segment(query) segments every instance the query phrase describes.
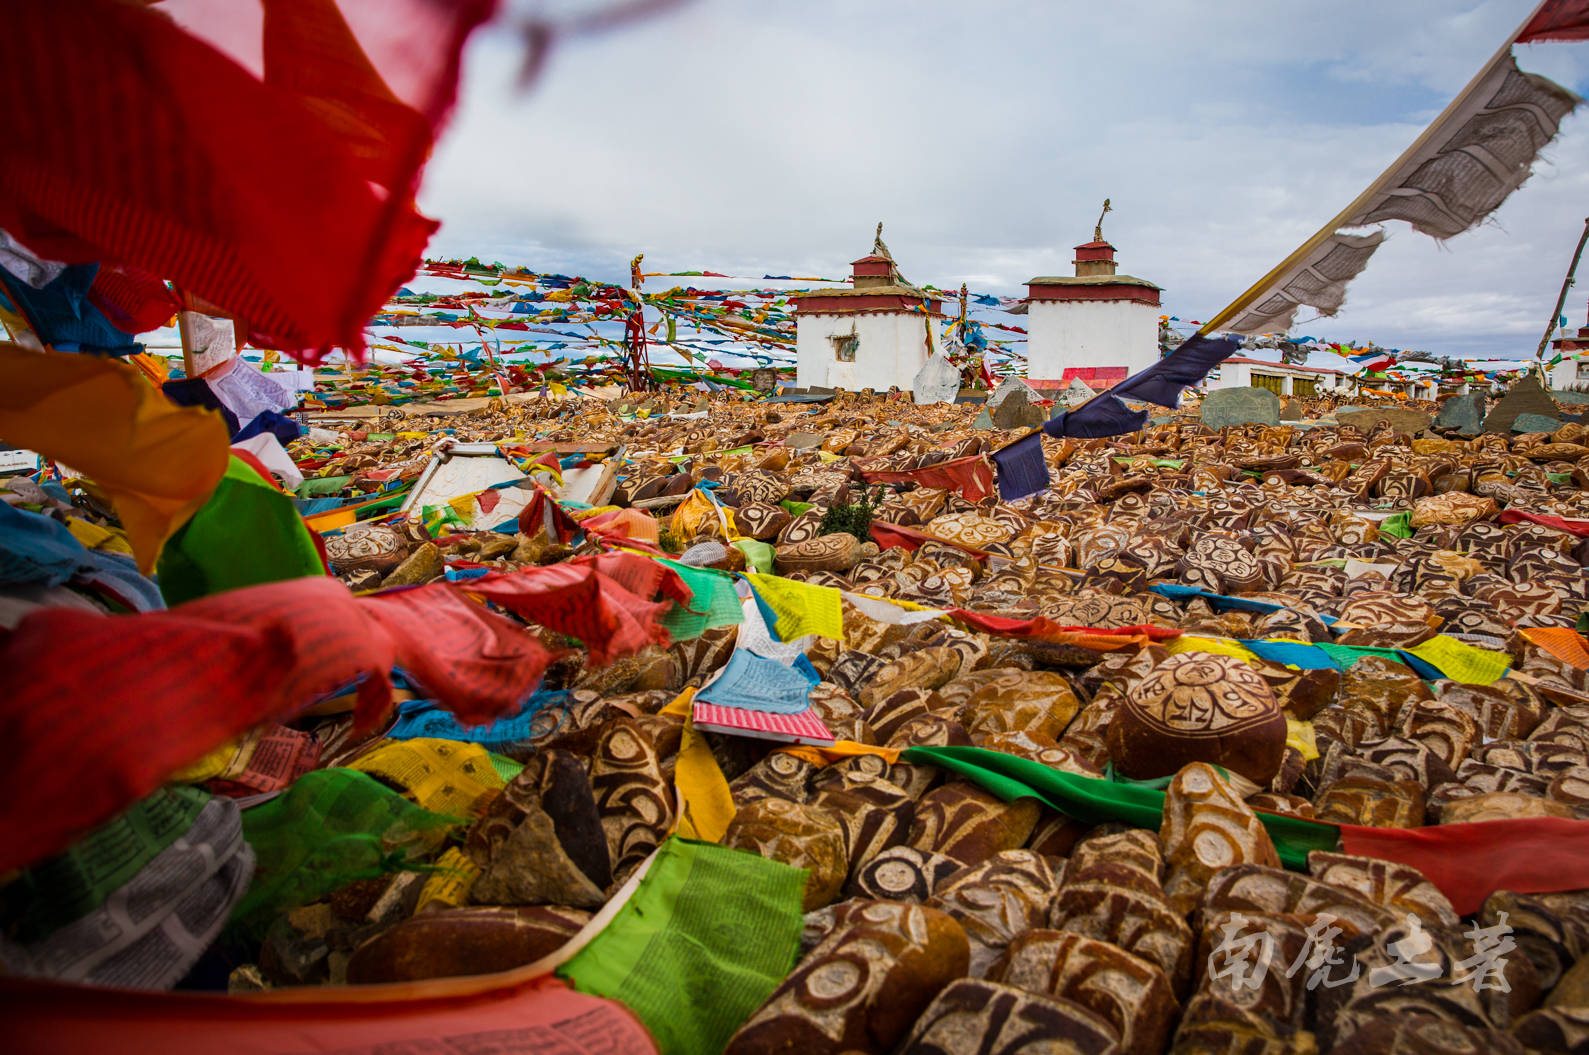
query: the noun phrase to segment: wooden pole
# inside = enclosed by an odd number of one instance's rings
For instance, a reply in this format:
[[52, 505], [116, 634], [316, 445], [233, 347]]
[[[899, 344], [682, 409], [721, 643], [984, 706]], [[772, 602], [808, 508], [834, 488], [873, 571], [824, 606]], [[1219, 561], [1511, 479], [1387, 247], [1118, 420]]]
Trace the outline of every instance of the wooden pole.
[[183, 364], [184, 376], [193, 379], [196, 375], [194, 359], [193, 342], [189, 320], [189, 312], [180, 306], [177, 314]]
[[1548, 324], [1536, 352], [1536, 360], [1542, 360], [1544, 351], [1548, 345], [1551, 334], [1557, 326], [1568, 293], [1574, 282], [1575, 273], [1586, 244], [1589, 240], [1589, 218], [1586, 217], [1584, 230], [1578, 242]]

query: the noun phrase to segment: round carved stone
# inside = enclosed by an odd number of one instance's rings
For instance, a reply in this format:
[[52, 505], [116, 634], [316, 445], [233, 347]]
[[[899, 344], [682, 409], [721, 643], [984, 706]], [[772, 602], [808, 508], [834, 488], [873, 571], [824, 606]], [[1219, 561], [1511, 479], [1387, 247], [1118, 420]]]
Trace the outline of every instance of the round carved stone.
[[778, 546], [775, 555], [776, 570], [781, 574], [796, 571], [811, 573], [824, 571], [842, 573], [854, 567], [861, 560], [860, 543], [854, 536], [847, 533], [836, 533]]
[[369, 569], [386, 575], [402, 563], [412, 543], [393, 528], [378, 525], [325, 539], [326, 558], [340, 574]]
[[1233, 657], [1188, 651], [1166, 660], [1132, 688], [1110, 724], [1106, 736], [1110, 758], [1123, 774], [1134, 779], [1153, 779], [1173, 774], [1189, 763], [1206, 762], [1231, 770], [1262, 786], [1271, 782], [1283, 762], [1287, 723], [1267, 682], [1247, 664]]

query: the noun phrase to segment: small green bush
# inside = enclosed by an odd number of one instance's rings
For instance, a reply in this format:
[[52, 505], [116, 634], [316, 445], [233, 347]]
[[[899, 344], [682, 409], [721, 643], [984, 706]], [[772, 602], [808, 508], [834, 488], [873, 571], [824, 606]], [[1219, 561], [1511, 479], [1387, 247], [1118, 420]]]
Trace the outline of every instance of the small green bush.
[[819, 534], [848, 533], [863, 542], [870, 540], [869, 527], [875, 509], [883, 500], [884, 488], [879, 485], [869, 497], [864, 490], [856, 503], [830, 505], [824, 513], [819, 526]]

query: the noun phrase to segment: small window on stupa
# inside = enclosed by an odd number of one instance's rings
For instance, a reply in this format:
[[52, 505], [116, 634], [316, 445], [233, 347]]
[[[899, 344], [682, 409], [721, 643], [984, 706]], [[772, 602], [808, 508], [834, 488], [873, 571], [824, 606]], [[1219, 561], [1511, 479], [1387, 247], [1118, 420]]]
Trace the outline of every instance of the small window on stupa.
[[834, 344], [837, 361], [854, 362], [858, 346], [858, 336], [852, 335], [836, 336], [831, 339]]

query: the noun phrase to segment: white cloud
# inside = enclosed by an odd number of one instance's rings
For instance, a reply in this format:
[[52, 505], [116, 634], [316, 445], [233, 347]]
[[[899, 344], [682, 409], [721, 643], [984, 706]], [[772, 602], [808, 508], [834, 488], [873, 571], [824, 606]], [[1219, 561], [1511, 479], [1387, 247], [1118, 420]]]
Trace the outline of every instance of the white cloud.
[[[1032, 275], [1069, 272], [1070, 247], [1087, 239], [1103, 196], [1115, 202], [1105, 226], [1126, 270], [1166, 286], [1166, 309], [1183, 318], [1206, 318], [1247, 287], [1360, 191], [1479, 68], [1533, 5], [1529, 0], [1490, 0], [1453, 10], [1448, 0], [1188, 4], [1171, 0], [1114, 5], [816, 1], [794, 6], [701, 0], [675, 15], [558, 47], [531, 93], [514, 94], [520, 45], [502, 34], [482, 34], [471, 47], [461, 113], [428, 171], [421, 205], [445, 223], [431, 250], [615, 279], [642, 249], [649, 269], [835, 275], [866, 248], [877, 219], [904, 272], [914, 280], [1012, 294]], [[1441, 246], [1400, 226], [1352, 288], [1342, 315], [1301, 327], [1307, 334], [1464, 354], [1531, 352], [1589, 205], [1589, 119], [1573, 115], [1531, 180], [1483, 227]], [[1583, 91], [1589, 78], [1589, 47], [1544, 45], [1518, 48], [1520, 65]]]

